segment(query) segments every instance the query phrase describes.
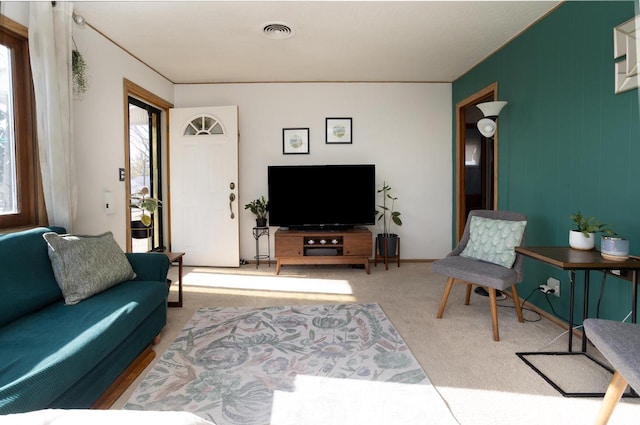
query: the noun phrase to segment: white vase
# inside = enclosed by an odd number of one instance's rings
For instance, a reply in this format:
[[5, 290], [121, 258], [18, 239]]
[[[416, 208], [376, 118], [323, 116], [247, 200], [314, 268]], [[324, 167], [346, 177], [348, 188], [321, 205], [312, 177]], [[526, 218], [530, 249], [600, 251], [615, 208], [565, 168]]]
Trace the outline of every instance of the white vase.
[[582, 250], [590, 250], [594, 248], [595, 244], [595, 237], [594, 233], [589, 233], [588, 239], [582, 232], [574, 230], [570, 230], [569, 235], [569, 244], [571, 248]]

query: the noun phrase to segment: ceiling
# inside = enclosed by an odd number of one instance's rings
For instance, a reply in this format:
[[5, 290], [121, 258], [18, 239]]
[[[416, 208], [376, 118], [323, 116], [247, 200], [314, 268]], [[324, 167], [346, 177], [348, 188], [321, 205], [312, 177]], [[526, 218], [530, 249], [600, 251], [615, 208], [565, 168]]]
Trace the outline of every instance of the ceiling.
[[[246, 1], [74, 1], [75, 12], [84, 18], [89, 25], [174, 83], [285, 82], [347, 81], [352, 82], [452, 82], [491, 54], [562, 2], [556, 1]], [[286, 23], [294, 34], [288, 39], [269, 39], [262, 33], [264, 23]], [[86, 27], [75, 31], [91, 30]]]

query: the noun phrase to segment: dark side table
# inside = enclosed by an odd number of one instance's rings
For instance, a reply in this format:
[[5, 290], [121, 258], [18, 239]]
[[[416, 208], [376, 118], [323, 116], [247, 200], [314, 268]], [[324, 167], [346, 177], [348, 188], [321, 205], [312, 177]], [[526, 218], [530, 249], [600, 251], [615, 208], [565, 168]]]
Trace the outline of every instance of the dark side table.
[[182, 281], [183, 269], [183, 256], [186, 254], [183, 252], [163, 252], [168, 257], [171, 264], [176, 263], [178, 264], [178, 301], [168, 301], [168, 307], [182, 307], [183, 301]]
[[[536, 260], [558, 269], [569, 271], [570, 285], [570, 304], [568, 342], [568, 350], [564, 352], [539, 352], [516, 353], [522, 360], [565, 397], [594, 397], [603, 396], [603, 393], [567, 393], [540, 370], [527, 360], [526, 356], [547, 355], [583, 355], [602, 367], [614, 373], [609, 367], [587, 354], [587, 335], [583, 332], [581, 351], [574, 352], [572, 345], [574, 321], [575, 299], [575, 288], [577, 284], [575, 278], [575, 271], [584, 271], [583, 287], [584, 291], [584, 301], [582, 319], [588, 318], [589, 290], [590, 279], [589, 272], [593, 270], [605, 272], [615, 270], [631, 273], [631, 277], [615, 276], [632, 281], [632, 322], [636, 323], [637, 315], [637, 292], [639, 280], [640, 260], [633, 258], [622, 260], [609, 260], [602, 257], [600, 252], [596, 250], [579, 250], [568, 247], [516, 247], [515, 251], [522, 255]], [[632, 393], [633, 397], [638, 396]]]

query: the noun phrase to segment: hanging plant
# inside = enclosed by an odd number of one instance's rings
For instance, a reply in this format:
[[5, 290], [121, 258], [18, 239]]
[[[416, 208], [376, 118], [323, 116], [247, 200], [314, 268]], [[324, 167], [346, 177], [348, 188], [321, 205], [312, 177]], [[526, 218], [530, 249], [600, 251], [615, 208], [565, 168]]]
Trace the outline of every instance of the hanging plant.
[[72, 52], [72, 73], [73, 91], [73, 95], [80, 96], [85, 93], [88, 87], [88, 78], [86, 73], [87, 69], [87, 64], [83, 56], [77, 48], [74, 48]]

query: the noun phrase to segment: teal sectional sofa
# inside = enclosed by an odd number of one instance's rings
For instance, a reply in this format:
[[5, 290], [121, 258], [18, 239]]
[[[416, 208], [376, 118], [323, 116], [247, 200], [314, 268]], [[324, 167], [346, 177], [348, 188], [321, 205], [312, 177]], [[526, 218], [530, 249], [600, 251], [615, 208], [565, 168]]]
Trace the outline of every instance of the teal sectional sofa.
[[46, 408], [89, 408], [109, 386], [153, 340], [160, 333], [166, 322], [168, 288], [166, 282], [169, 260], [165, 255], [156, 253], [127, 253], [126, 257], [136, 275], [132, 280], [123, 282], [72, 305], [67, 305], [56, 280], [43, 234], [53, 231], [63, 233], [62, 228], [37, 228], [15, 233], [0, 235], [0, 414], [17, 413]]

